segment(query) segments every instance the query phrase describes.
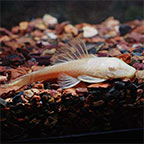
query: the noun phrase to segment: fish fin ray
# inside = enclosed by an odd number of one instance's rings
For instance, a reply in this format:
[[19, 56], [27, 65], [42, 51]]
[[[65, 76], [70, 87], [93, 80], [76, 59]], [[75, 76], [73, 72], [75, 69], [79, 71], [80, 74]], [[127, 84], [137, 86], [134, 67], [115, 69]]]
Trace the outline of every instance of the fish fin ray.
[[53, 64], [62, 63], [73, 60], [77, 60], [78, 59], [90, 57], [90, 55], [89, 55], [85, 44], [81, 39], [77, 38], [72, 40], [67, 44], [66, 44], [62, 47], [61, 47], [57, 50], [55, 54], [51, 59], [51, 63]]
[[61, 88], [65, 89], [66, 88], [70, 88], [78, 84], [80, 81], [79, 79], [73, 77], [66, 74], [61, 74], [58, 78], [58, 83]]
[[98, 78], [86, 75], [80, 75], [82, 76], [78, 76], [78, 79], [84, 82], [93, 83], [97, 83], [106, 81], [106, 79]]

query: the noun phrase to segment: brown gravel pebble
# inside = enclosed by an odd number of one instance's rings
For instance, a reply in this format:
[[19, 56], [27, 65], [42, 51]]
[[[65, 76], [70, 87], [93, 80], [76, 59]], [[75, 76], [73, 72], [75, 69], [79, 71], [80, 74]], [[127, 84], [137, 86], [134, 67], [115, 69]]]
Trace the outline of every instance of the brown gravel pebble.
[[75, 88], [67, 88], [69, 89], [65, 89], [63, 94], [67, 94], [65, 95], [71, 94], [76, 96], [77, 95], [76, 90]]
[[144, 91], [143, 89], [139, 89], [137, 90], [138, 94], [142, 94]]
[[40, 92], [38, 89], [34, 88], [32, 88], [31, 91], [35, 94], [39, 94]]
[[144, 98], [141, 98], [140, 101], [144, 103]]
[[40, 101], [41, 99], [41, 97], [36, 95], [34, 95], [31, 99], [32, 102], [35, 98], [36, 101]]
[[121, 54], [123, 55], [119, 55], [118, 58], [121, 59], [128, 64], [130, 64], [132, 62], [131, 58], [132, 60], [132, 56], [129, 54]]
[[0, 38], [0, 42], [4, 42], [12, 40], [11, 39], [9, 36], [5, 35], [1, 37]]
[[54, 83], [52, 85], [51, 83], [51, 88], [54, 89], [58, 89], [59, 87], [59, 85]]
[[2, 75], [0, 75], [0, 82], [2, 82], [7, 81], [7, 77]]
[[12, 33], [17, 34], [19, 31], [19, 26], [12, 27], [12, 31], [11, 29]]
[[112, 86], [108, 83], [95, 83], [97, 84], [92, 84], [87, 87], [89, 88], [106, 88], [110, 86]]
[[78, 33], [78, 29], [72, 25], [70, 24], [69, 24], [64, 27], [64, 31], [67, 33], [72, 33], [76, 36]]
[[42, 89], [44, 88], [44, 84], [40, 83], [41, 84], [34, 84], [33, 88]]
[[25, 95], [21, 95], [21, 98], [24, 103], [28, 103], [29, 101], [23, 96]]
[[34, 92], [30, 89], [29, 90], [25, 90], [24, 93], [24, 95], [26, 99], [30, 99], [34, 96]]
[[25, 22], [20, 22], [19, 27], [21, 34], [23, 34], [27, 31], [28, 27], [28, 22], [24, 21]]
[[81, 93], [88, 93], [88, 89], [86, 88], [76, 88], [76, 93], [80, 94]]
[[98, 100], [100, 101], [93, 102], [93, 105], [96, 107], [100, 106], [104, 104], [104, 101], [102, 100]]
[[136, 77], [139, 79], [143, 79], [144, 81], [144, 70], [140, 70], [136, 72]]
[[117, 56], [121, 54], [121, 53], [118, 49], [114, 48], [112, 49], [110, 49], [108, 53], [110, 56]]

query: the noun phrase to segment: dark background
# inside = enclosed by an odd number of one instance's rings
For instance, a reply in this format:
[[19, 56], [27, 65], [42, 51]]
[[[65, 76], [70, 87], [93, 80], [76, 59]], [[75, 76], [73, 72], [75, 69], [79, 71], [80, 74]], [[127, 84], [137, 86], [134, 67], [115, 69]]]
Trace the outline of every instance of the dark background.
[[1, 26], [3, 27], [10, 28], [15, 25], [17, 25], [21, 21], [28, 21], [34, 18], [41, 17], [46, 13], [48, 13], [58, 18], [59, 22], [61, 22], [65, 20], [69, 20], [72, 24], [86, 22], [96, 24], [94, 23], [99, 23], [104, 20], [110, 16], [114, 16], [115, 18], [120, 20], [121, 23], [129, 21], [136, 19], [143, 19], [144, 13], [143, 15], [144, 7], [144, 1], [142, 0], [89, 0], [91, 1], [85, 0], [70, 0], [60, 1], [62, 0], [57, 1], [35, 0], [36, 1], [30, 0], [10, 0], [12, 1], [4, 0], [6, 1], [2, 0], [0, 1], [1, 5]]

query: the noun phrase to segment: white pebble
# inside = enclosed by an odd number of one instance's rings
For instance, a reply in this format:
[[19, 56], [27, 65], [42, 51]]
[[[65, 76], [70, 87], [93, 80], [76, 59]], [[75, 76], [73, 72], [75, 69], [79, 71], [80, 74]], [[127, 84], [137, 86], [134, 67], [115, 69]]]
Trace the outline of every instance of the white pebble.
[[38, 89], [33, 88], [30, 90], [36, 94], [39, 94], [39, 90]]
[[50, 15], [46, 14], [43, 16], [43, 23], [44, 21], [45, 25], [49, 26], [47, 25], [54, 25], [58, 23], [57, 19], [54, 17]]
[[47, 36], [51, 39], [53, 40], [57, 39], [57, 35], [53, 34], [55, 33], [50, 32], [46, 34], [48, 35]]
[[86, 27], [83, 27], [83, 35], [85, 38], [89, 38], [94, 36], [98, 34], [98, 32], [96, 28], [88, 26], [84, 26]]
[[30, 99], [34, 94], [35, 93], [31, 91], [33, 90], [25, 90], [24, 93], [24, 95], [26, 99]]

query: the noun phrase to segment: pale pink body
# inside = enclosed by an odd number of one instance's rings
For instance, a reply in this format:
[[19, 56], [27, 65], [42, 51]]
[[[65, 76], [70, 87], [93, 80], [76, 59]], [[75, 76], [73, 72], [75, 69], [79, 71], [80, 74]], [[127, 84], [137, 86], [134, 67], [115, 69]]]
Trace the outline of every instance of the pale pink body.
[[74, 40], [70, 43], [71, 45], [70, 47], [69, 45], [65, 47], [60, 49], [60, 53], [56, 54], [60, 57], [56, 57], [53, 66], [48, 66], [38, 71], [27, 74], [13, 81], [8, 84], [4, 85], [4, 87], [11, 87], [15, 86], [22, 87], [22, 86], [30, 84], [34, 82], [41, 81], [58, 78], [60, 86], [60, 87], [65, 88], [72, 87], [76, 85], [81, 81], [91, 83], [96, 83], [106, 81], [107, 79], [124, 78], [132, 78], [135, 74], [136, 70], [121, 60], [117, 58], [113, 57], [97, 57], [93, 55], [89, 55], [86, 48], [85, 44], [80, 40]]
[[7, 85], [8, 86], [20, 85], [24, 85], [32, 83], [37, 81], [41, 81], [58, 78], [61, 74], [66, 74], [75, 78], [77, 78], [80, 76], [85, 75], [95, 77], [93, 78], [107, 79], [112, 78], [110, 79], [119, 78], [132, 78], [135, 74], [136, 70], [135, 69], [124, 62], [123, 61], [116, 58], [98, 57], [93, 57], [91, 58], [85, 58], [68, 62], [58, 64], [51, 66], [46, 67], [40, 70], [23, 76], [15, 80]]

